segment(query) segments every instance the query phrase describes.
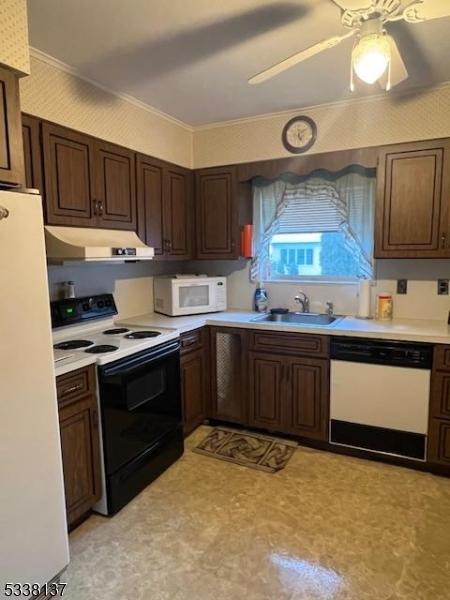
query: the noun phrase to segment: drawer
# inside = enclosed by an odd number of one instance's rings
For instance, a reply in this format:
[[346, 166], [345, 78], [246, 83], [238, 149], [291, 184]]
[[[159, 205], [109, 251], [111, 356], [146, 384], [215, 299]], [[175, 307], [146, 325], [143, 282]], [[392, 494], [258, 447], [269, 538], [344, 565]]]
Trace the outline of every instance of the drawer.
[[429, 428], [428, 451], [428, 462], [432, 463], [445, 465], [450, 467], [450, 421], [439, 419], [431, 419]]
[[204, 339], [204, 329], [200, 328], [193, 331], [187, 332], [180, 336], [181, 346], [181, 354], [185, 354], [192, 351], [199, 349], [203, 347]]
[[450, 371], [450, 346], [440, 345], [436, 345], [434, 349], [434, 354], [433, 365], [434, 369], [446, 370]]
[[298, 356], [303, 355], [309, 357], [316, 356], [325, 358], [329, 356], [329, 338], [326, 336], [305, 334], [287, 333], [260, 331], [252, 330], [250, 336], [250, 349], [260, 351], [265, 351], [275, 353], [289, 354]]
[[95, 380], [94, 367], [90, 366], [59, 376], [56, 380], [57, 398], [59, 403], [62, 404], [79, 398], [90, 393], [95, 393]]

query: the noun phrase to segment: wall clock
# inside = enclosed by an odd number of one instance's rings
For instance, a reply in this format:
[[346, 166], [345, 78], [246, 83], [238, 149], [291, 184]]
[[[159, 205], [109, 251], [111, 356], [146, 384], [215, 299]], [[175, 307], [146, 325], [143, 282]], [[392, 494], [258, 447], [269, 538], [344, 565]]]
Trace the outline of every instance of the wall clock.
[[305, 152], [312, 147], [315, 142], [317, 134], [317, 127], [314, 121], [310, 118], [306, 116], [297, 116], [287, 122], [283, 129], [282, 136], [282, 141], [284, 146], [289, 152], [297, 154]]

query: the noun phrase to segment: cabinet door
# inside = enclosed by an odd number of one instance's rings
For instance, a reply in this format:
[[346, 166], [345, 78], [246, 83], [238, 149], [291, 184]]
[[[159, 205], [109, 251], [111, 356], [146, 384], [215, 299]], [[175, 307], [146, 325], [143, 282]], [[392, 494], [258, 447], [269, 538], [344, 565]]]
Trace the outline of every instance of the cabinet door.
[[23, 145], [21, 131], [21, 121], [18, 77], [8, 70], [0, 67], [0, 183], [15, 185], [24, 183], [24, 172]]
[[29, 188], [38, 189], [43, 195], [42, 174], [41, 154], [40, 133], [40, 123], [39, 119], [23, 114], [22, 117], [22, 129], [24, 156], [25, 186]]
[[450, 146], [447, 139], [393, 146], [381, 151], [378, 172], [378, 179], [375, 256], [380, 258], [387, 257], [429, 257], [450, 255], [448, 235], [449, 229], [447, 222], [450, 188], [449, 184], [450, 158]]
[[225, 168], [209, 169], [197, 171], [195, 177], [196, 229], [196, 239], [197, 243], [196, 258], [225, 259], [233, 259], [238, 257], [239, 251], [237, 242], [239, 223], [236, 175], [234, 167]]
[[186, 169], [170, 165], [165, 169], [164, 178], [164, 231], [163, 242], [165, 254], [176, 259], [189, 259], [192, 255], [192, 224], [191, 220], [192, 204], [192, 174]]
[[42, 123], [42, 132], [44, 175], [46, 207], [46, 220], [48, 224], [56, 225], [83, 226], [95, 226], [97, 217], [94, 213], [93, 194], [94, 177], [92, 167], [93, 163], [94, 143], [90, 137], [59, 126], [48, 123]]
[[279, 355], [249, 352], [249, 396], [250, 400], [249, 413], [249, 421], [251, 425], [258, 427], [270, 429], [277, 431], [282, 431], [283, 427], [284, 378], [286, 374], [288, 363], [285, 357]]
[[450, 467], [450, 420], [435, 419], [431, 419], [429, 427], [428, 450], [428, 461], [434, 464], [438, 464]]
[[183, 409], [184, 431], [185, 435], [189, 434], [193, 430], [202, 423], [205, 418], [206, 386], [207, 386], [206, 359], [204, 349], [200, 349], [181, 356], [181, 378]]
[[246, 330], [226, 327], [211, 327], [211, 353], [212, 367], [211, 371], [212, 387], [208, 416], [229, 422], [246, 423], [248, 414], [247, 405], [246, 372]]
[[70, 526], [92, 508], [100, 497], [101, 492], [99, 442], [96, 402], [95, 397], [90, 396], [61, 408], [59, 413], [62, 454], [68, 524]]
[[163, 241], [163, 185], [164, 163], [155, 159], [141, 155], [137, 157], [137, 194], [139, 214], [139, 236], [150, 246], [154, 248], [155, 255], [160, 257], [164, 254]]
[[135, 158], [133, 151], [102, 141], [95, 141], [95, 161], [94, 165], [96, 178], [96, 186], [95, 199], [98, 204], [99, 226], [109, 229], [119, 229], [136, 230], [137, 221], [136, 212]]
[[299, 358], [289, 358], [289, 366], [287, 378], [287, 407], [288, 411], [287, 420], [287, 431], [294, 434], [307, 438], [317, 439], [326, 441], [328, 437], [329, 391], [329, 364], [327, 360]]

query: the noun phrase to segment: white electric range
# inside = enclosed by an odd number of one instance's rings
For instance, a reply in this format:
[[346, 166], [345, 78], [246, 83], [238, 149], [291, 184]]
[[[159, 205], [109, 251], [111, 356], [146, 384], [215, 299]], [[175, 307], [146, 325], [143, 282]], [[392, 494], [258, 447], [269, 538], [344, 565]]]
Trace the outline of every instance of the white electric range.
[[94, 355], [96, 364], [103, 365], [178, 338], [179, 334], [176, 330], [163, 328], [154, 328], [150, 329], [122, 327], [115, 325], [114, 320], [107, 318], [88, 325], [74, 325], [53, 331], [54, 355], [56, 364], [61, 365], [66, 361], [86, 358], [86, 355]]
[[159, 345], [179, 337], [177, 330], [168, 328], [158, 328], [124, 327], [115, 325], [113, 317], [117, 312], [112, 296], [108, 295], [77, 299], [69, 299], [58, 301], [52, 303], [52, 319], [54, 327], [53, 336], [55, 365], [59, 367], [70, 363], [72, 369], [76, 368], [76, 363], [90, 357], [95, 357], [95, 364], [103, 365]]
[[166, 328], [146, 328], [119, 326], [113, 322], [117, 311], [112, 294], [57, 301], [51, 304], [56, 373], [61, 372], [59, 366], [69, 362], [69, 371], [96, 362], [97, 395], [99, 419], [98, 426], [101, 447], [102, 497], [94, 509], [105, 515], [113, 515], [180, 457], [184, 451], [180, 378], [180, 345], [178, 330]]

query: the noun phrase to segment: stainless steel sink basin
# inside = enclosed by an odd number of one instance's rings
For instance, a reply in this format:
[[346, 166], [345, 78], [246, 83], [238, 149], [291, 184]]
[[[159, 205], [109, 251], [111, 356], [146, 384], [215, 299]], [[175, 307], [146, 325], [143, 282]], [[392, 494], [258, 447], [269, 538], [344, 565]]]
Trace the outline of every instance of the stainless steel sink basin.
[[284, 314], [269, 314], [256, 317], [251, 320], [254, 322], [277, 322], [289, 324], [310, 325], [320, 327], [327, 327], [332, 325], [343, 318], [341, 316], [316, 313], [309, 313], [289, 312]]

